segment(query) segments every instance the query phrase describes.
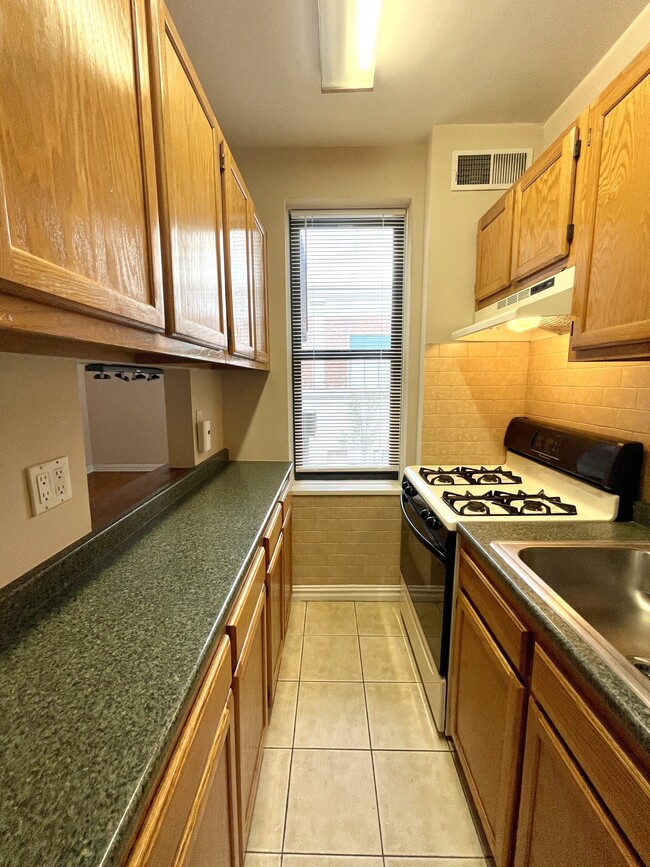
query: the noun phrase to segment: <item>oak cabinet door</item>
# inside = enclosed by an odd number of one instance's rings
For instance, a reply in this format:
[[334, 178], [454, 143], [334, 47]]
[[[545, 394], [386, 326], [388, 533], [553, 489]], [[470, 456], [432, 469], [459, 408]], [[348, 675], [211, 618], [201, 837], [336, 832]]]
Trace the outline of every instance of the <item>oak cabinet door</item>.
[[262, 586], [246, 640], [233, 678], [238, 760], [237, 764], [240, 811], [241, 850], [245, 851], [251, 823], [263, 750], [264, 735], [268, 719], [267, 639], [266, 618], [266, 590]]
[[284, 577], [283, 571], [284, 553], [284, 536], [281, 532], [267, 569], [266, 585], [267, 589], [268, 661], [269, 705], [273, 702], [280, 668], [284, 631], [283, 585]]
[[283, 523], [284, 550], [283, 557], [283, 584], [284, 627], [285, 635], [291, 609], [292, 593], [293, 585], [292, 552], [292, 510], [290, 506]]
[[229, 350], [232, 355], [255, 359], [255, 331], [250, 221], [249, 216], [251, 206], [250, 197], [243, 180], [228, 148], [224, 143], [222, 147], [224, 171], [223, 187], [226, 266], [226, 282], [228, 301], [228, 316], [230, 331]]
[[650, 50], [649, 47], [606, 89], [591, 107], [589, 118], [590, 138], [587, 155], [583, 230], [578, 241], [574, 303], [575, 321], [571, 348], [621, 346], [621, 358], [632, 343], [650, 342]]
[[255, 360], [265, 364], [269, 362], [268, 317], [268, 304], [266, 232], [256, 213], [253, 210], [250, 228], [252, 263], [252, 275], [255, 321]]
[[217, 649], [182, 729], [126, 863], [127, 867], [240, 867], [235, 734], [233, 700], [230, 690], [232, 669], [230, 640], [224, 636]]
[[459, 593], [456, 611], [452, 679], [451, 732], [497, 866], [502, 867], [511, 863], [523, 733], [525, 725], [525, 688], [463, 593]]
[[27, 0], [15, 0], [3, 4], [0, 32], [0, 237], [0, 279], [7, 287], [43, 302], [57, 304], [157, 331], [164, 327], [160, 245], [147, 42], [145, 0], [63, 0], [36, 4]]
[[533, 700], [530, 698], [515, 860], [515, 867], [575, 867], [582, 864], [591, 867], [623, 867], [627, 865], [640, 865], [607, 815], [571, 757]]
[[512, 281], [523, 279], [568, 256], [570, 243], [570, 227], [572, 219], [576, 166], [575, 147], [578, 137], [577, 125], [546, 150], [521, 177], [515, 186], [514, 217], [512, 255]]
[[156, 47], [159, 70], [156, 93], [156, 123], [161, 195], [161, 214], [164, 273], [168, 332], [189, 341], [220, 349], [227, 349], [227, 337], [223, 240], [221, 174], [219, 165], [221, 135], [215, 117], [165, 6], [162, 1], [151, 43]]
[[514, 189], [510, 188], [478, 222], [475, 297], [477, 302], [489, 297], [508, 287], [511, 282], [511, 267]]

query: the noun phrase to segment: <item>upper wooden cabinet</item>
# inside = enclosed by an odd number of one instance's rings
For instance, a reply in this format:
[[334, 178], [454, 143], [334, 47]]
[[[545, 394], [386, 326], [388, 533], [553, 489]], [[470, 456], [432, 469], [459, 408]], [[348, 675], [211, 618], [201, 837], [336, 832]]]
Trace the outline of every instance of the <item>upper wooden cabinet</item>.
[[161, 331], [164, 324], [161, 266], [147, 42], [145, 0], [77, 0], [36, 4], [23, 0], [3, 4], [0, 36], [0, 165], [0, 279], [7, 288], [38, 300], [66, 306]]
[[477, 303], [509, 287], [511, 280], [511, 258], [513, 219], [514, 191], [511, 187], [478, 222], [475, 295]]
[[165, 295], [168, 333], [196, 343], [220, 349], [227, 349], [227, 338], [220, 159], [221, 134], [215, 117], [164, 3], [153, 4], [152, 27], [152, 47], [158, 72], [154, 85], [158, 175], [161, 194], [161, 218]]
[[225, 244], [227, 270], [228, 314], [230, 333], [229, 347], [231, 354], [253, 359], [255, 355], [255, 329], [250, 220], [251, 222], [252, 203], [244, 182], [228, 147], [224, 141], [222, 149]]
[[255, 360], [265, 364], [269, 362], [268, 317], [268, 304], [266, 234], [265, 230], [257, 214], [253, 211], [251, 215], [250, 227], [252, 265], [252, 277], [254, 308], [254, 330]]
[[521, 177], [514, 187], [514, 212], [511, 274], [513, 282], [526, 278], [568, 256], [572, 233], [572, 219], [576, 169], [578, 130], [577, 124], [546, 150]]
[[572, 346], [573, 350], [590, 350], [615, 347], [608, 355], [613, 358], [650, 357], [650, 166], [650, 46], [590, 106], [584, 208], [584, 229], [578, 241], [574, 303], [575, 319]]

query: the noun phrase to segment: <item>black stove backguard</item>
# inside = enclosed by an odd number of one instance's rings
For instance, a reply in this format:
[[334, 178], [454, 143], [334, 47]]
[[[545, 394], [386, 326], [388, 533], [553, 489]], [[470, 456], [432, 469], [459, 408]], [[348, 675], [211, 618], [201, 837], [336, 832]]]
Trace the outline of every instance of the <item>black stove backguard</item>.
[[509, 425], [505, 437], [505, 446], [509, 450], [619, 496], [620, 502], [617, 521], [631, 520], [633, 516], [633, 505], [639, 494], [643, 456], [643, 445], [639, 442], [619, 440], [590, 433], [550, 425], [525, 417], [514, 417]]

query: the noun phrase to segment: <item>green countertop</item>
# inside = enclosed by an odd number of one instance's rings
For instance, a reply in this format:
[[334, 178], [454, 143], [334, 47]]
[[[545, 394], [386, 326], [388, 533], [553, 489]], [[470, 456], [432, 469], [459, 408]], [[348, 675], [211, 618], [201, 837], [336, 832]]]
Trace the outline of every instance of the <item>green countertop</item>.
[[47, 607], [14, 645], [0, 654], [2, 753], [0, 760], [0, 864], [4, 867], [53, 867], [57, 865], [118, 865], [144, 808], [145, 795], [158, 775], [233, 602], [273, 504], [291, 467], [287, 462], [233, 462], [167, 512], [122, 550], [91, 571], [86, 580]]
[[650, 542], [650, 528], [639, 523], [573, 522], [523, 522], [517, 523], [506, 520], [491, 522], [469, 522], [458, 524], [459, 532], [492, 568], [498, 578], [547, 635], [551, 643], [560, 649], [570, 663], [576, 668], [645, 752], [650, 753], [650, 686], [645, 700], [630, 686], [530, 584], [526, 582], [491, 544], [501, 542], [597, 541], [626, 542]]

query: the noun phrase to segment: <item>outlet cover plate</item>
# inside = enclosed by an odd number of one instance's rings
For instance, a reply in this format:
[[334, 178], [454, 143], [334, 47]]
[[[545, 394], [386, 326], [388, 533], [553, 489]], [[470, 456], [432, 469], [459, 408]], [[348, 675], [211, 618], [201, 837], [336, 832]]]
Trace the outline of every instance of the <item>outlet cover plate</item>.
[[35, 465], [26, 469], [33, 517], [53, 508], [70, 499], [72, 495], [70, 481], [69, 465], [67, 456], [63, 456], [41, 464]]

